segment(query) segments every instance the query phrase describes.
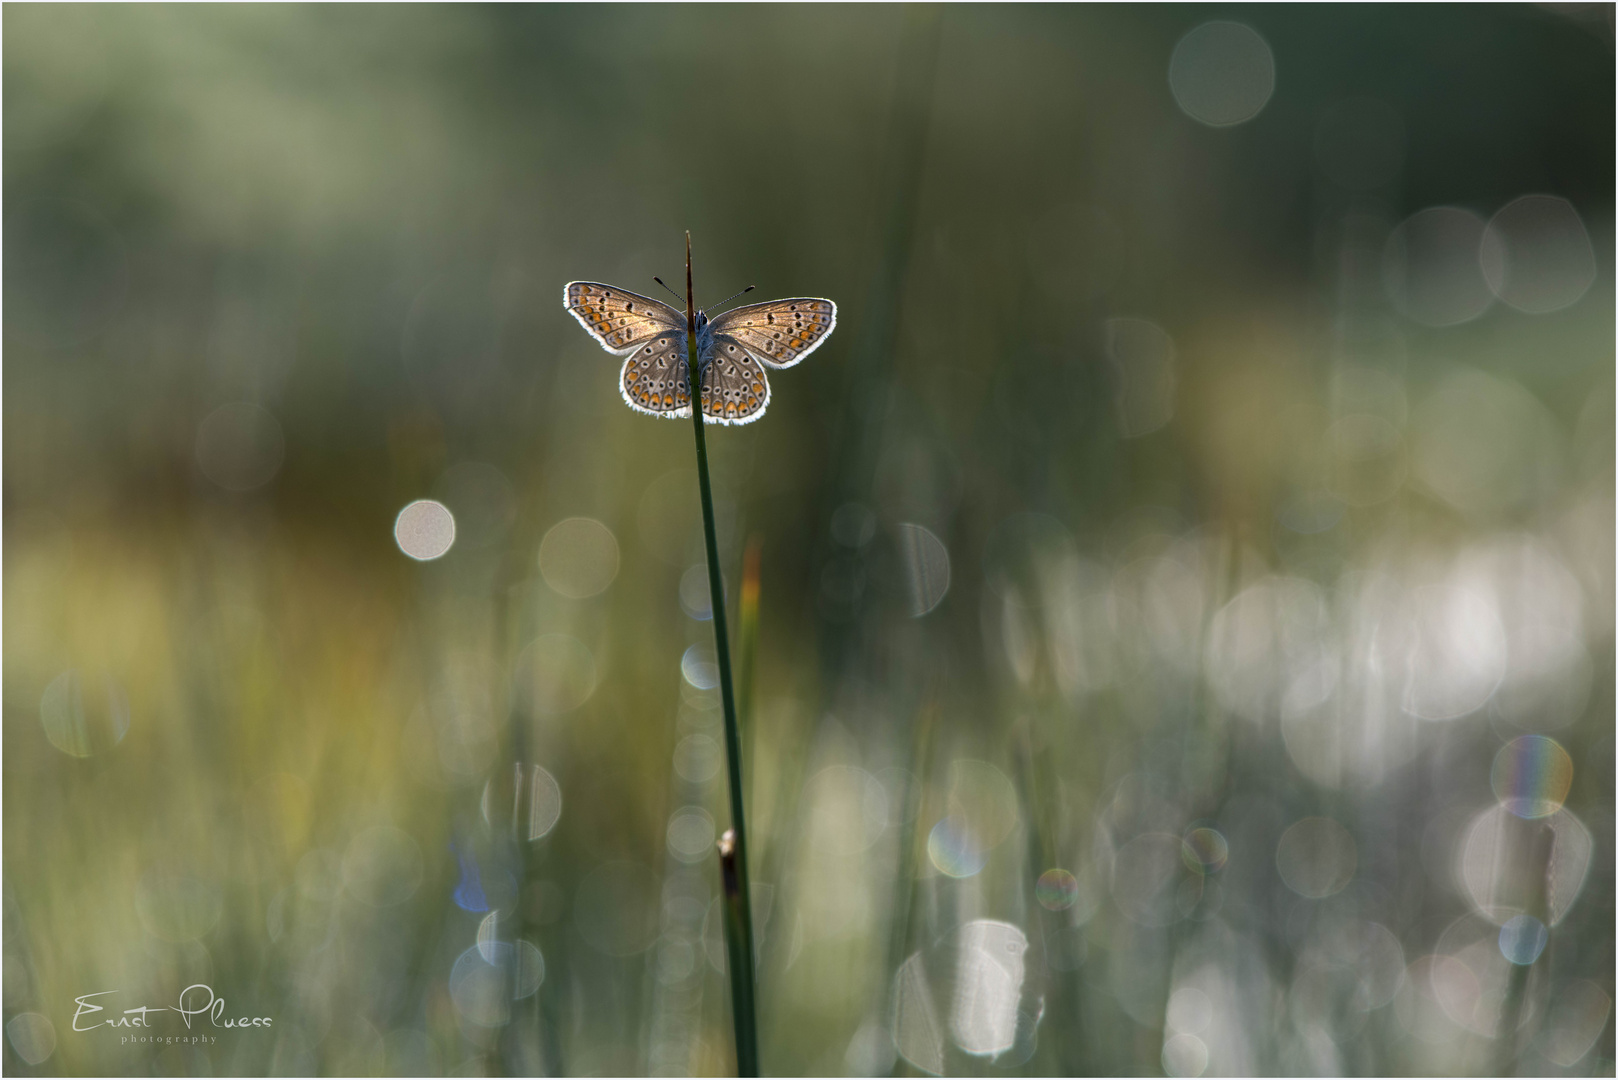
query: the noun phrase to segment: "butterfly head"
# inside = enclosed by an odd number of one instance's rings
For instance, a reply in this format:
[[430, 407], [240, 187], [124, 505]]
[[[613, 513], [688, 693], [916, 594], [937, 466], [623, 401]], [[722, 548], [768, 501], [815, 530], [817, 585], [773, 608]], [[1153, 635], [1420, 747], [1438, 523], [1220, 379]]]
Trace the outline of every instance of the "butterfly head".
[[705, 358], [711, 354], [713, 343], [713, 331], [707, 315], [704, 310], [697, 310], [695, 317], [695, 333], [697, 341], [697, 350], [699, 358]]

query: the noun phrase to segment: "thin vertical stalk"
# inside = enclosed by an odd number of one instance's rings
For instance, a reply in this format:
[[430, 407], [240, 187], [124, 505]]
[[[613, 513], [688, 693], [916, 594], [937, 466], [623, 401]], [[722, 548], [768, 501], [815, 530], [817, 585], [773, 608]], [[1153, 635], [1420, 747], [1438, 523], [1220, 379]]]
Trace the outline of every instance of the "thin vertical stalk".
[[[762, 537], [756, 534], [750, 537], [744, 550], [742, 579], [738, 608], [738, 653], [737, 674], [738, 714], [743, 743], [743, 771], [750, 781], [754, 777], [753, 758], [756, 742], [754, 727], [754, 694], [759, 628], [760, 572]], [[756, 813], [759, 809], [756, 800], [750, 800]]]
[[754, 996], [754, 956], [747, 861], [740, 735], [728, 648], [726, 610], [707, 458], [700, 386], [690, 251], [690, 237], [687, 231], [686, 273], [688, 316], [688, 351], [687, 382], [694, 423], [698, 479], [702, 509], [716, 653], [724, 718], [732, 825], [720, 843], [724, 886], [727, 946], [738, 1076], [759, 1076]]

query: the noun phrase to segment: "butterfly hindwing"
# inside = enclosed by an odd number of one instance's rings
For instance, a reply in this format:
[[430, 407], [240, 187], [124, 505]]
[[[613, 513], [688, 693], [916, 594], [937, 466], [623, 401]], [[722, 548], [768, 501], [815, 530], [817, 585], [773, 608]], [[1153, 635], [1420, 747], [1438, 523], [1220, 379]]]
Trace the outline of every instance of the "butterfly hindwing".
[[729, 336], [770, 367], [784, 368], [796, 364], [826, 340], [836, 325], [836, 305], [829, 300], [816, 298], [794, 298], [767, 302], [736, 308], [715, 318], [712, 323], [715, 334]]
[[621, 394], [628, 405], [637, 411], [674, 418], [689, 417], [690, 402], [685, 375], [686, 341], [684, 332], [665, 330], [657, 336], [646, 342], [627, 357], [621, 373]]
[[605, 349], [617, 355], [625, 355], [655, 336], [673, 331], [683, 333], [686, 323], [685, 315], [665, 303], [611, 286], [594, 282], [577, 281], [566, 284], [564, 292], [564, 305]]
[[762, 416], [771, 396], [768, 380], [763, 367], [750, 351], [729, 335], [717, 333], [702, 376], [703, 415], [719, 423], [732, 424], [747, 423]]

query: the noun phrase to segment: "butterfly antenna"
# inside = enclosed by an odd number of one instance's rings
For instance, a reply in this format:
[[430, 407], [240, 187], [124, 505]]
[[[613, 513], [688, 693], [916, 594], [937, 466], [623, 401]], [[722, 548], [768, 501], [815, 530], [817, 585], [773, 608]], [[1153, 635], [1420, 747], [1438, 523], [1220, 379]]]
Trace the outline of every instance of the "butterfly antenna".
[[756, 286], [750, 285], [745, 288], [723, 302], [716, 306], [716, 310], [722, 307], [738, 297], [743, 295], [748, 292], [752, 291]]
[[660, 277], [654, 276], [654, 281], [672, 294], [678, 302], [684, 303], [684, 298], [680, 296], [671, 288], [664, 283]]

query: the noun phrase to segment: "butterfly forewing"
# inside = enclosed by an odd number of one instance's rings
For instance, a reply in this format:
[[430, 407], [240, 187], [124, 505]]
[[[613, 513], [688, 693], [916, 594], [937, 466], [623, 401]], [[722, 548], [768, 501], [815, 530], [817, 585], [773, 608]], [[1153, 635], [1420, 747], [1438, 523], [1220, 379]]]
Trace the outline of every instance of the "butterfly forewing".
[[618, 355], [624, 355], [642, 345], [650, 338], [673, 331], [683, 335], [686, 325], [685, 314], [660, 301], [600, 283], [577, 281], [565, 285], [564, 305], [605, 349]]
[[627, 357], [621, 373], [621, 392], [627, 404], [637, 411], [672, 417], [689, 416], [689, 399], [685, 374], [686, 341], [684, 332], [665, 331], [643, 344]]
[[794, 298], [744, 306], [718, 316], [712, 323], [715, 334], [729, 336], [768, 365], [780, 368], [789, 367], [797, 363], [825, 341], [836, 325], [836, 305], [829, 300], [816, 298]]
[[770, 389], [763, 367], [753, 355], [734, 338], [721, 334], [715, 336], [713, 347], [703, 372], [702, 383], [703, 412], [705, 416], [719, 422], [737, 424], [750, 422], [762, 415], [769, 401]]

